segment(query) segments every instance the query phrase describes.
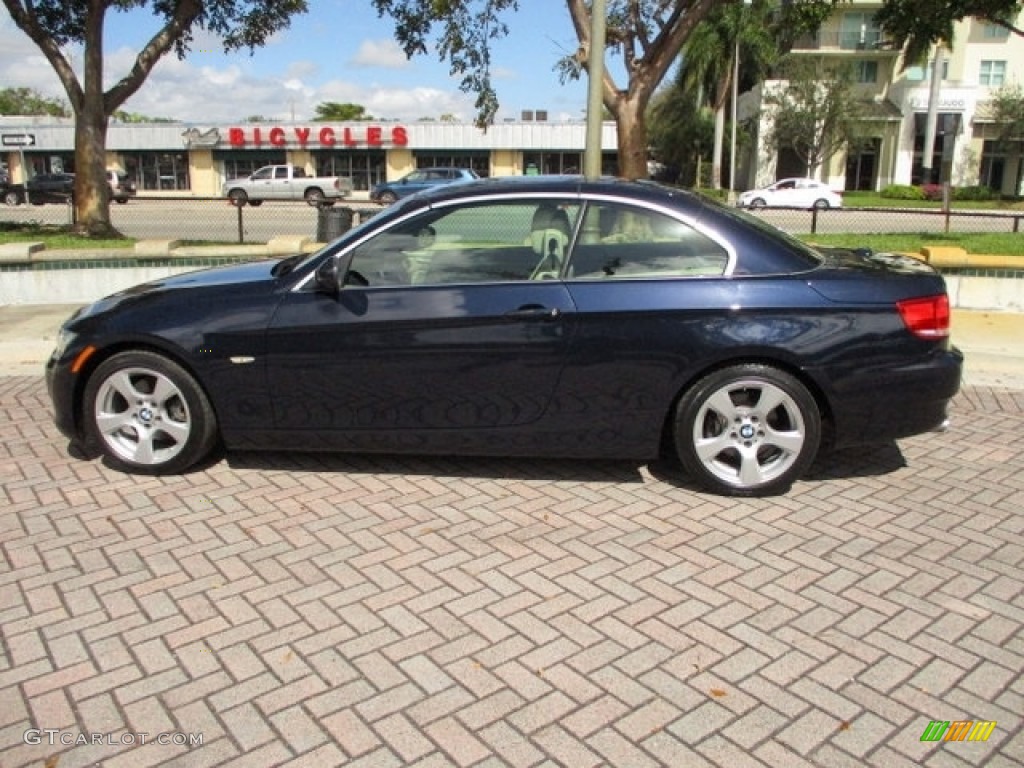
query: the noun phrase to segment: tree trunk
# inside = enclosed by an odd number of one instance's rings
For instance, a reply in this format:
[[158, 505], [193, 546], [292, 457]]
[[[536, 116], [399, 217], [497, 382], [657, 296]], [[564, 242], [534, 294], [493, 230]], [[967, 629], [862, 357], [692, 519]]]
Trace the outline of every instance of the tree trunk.
[[711, 185], [712, 189], [718, 190], [722, 189], [722, 156], [724, 145], [725, 123], [725, 111], [724, 104], [715, 108], [714, 138], [712, 158]]
[[76, 116], [75, 133], [75, 154], [76, 160], [75, 173], [74, 204], [76, 216], [76, 231], [95, 237], [116, 237], [120, 235], [111, 225], [109, 214], [109, 190], [106, 178], [105, 148], [108, 119], [104, 113], [101, 98], [98, 102], [87, 102], [83, 110]]
[[617, 130], [618, 170], [618, 177], [632, 180], [648, 178], [648, 152], [647, 131], [644, 99], [620, 99], [615, 112]]

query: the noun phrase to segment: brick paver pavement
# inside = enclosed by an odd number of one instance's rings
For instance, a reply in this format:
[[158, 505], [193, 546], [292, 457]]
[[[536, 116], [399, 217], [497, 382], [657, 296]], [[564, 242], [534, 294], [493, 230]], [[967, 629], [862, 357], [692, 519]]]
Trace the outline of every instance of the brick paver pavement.
[[[952, 432], [829, 457], [785, 497], [737, 502], [700, 493], [670, 467], [601, 463], [238, 454], [181, 478], [132, 477], [71, 457], [52, 426], [43, 384], [36, 378], [0, 377], [0, 640], [0, 766], [79, 766], [601, 766], [1007, 766], [1024, 764], [1024, 393], [970, 387], [957, 399]], [[987, 742], [921, 742], [929, 721], [996, 721]]]

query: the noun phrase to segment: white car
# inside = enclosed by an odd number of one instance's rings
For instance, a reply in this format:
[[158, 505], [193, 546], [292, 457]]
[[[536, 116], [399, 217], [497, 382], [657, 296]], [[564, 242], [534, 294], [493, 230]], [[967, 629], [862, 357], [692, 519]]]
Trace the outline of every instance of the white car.
[[807, 178], [789, 178], [780, 180], [765, 188], [747, 191], [740, 194], [736, 202], [739, 207], [752, 208], [774, 207], [815, 208], [821, 209], [842, 207], [842, 196], [820, 181]]

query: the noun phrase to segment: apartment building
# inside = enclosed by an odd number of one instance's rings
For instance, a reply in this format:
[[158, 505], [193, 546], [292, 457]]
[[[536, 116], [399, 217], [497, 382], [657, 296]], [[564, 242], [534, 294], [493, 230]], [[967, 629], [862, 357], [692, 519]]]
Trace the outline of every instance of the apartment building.
[[[905, 66], [901, 51], [887, 39], [872, 18], [883, 3], [850, 1], [841, 5], [816, 34], [797, 41], [792, 54], [820, 61], [823, 68], [836, 63], [849, 64], [862, 97], [868, 102], [867, 141], [855, 150], [842, 152], [829, 159], [816, 175], [839, 190], [879, 190], [890, 184], [917, 184], [924, 181], [924, 151], [933, 67], [938, 60], [942, 78], [935, 109], [937, 115], [932, 167], [944, 180], [958, 186], [982, 184], [1006, 194], [1024, 194], [1024, 170], [1021, 147], [1003, 147], [989, 105], [992, 94], [1005, 84], [1024, 82], [1024, 39], [999, 26], [968, 18], [957, 24], [950, 48], [933, 48], [925, 65]], [[787, 176], [804, 175], [803, 161], [786, 152], [780, 153], [764, 144], [770, 117], [762, 108], [764, 92], [778, 84], [770, 80], [745, 95], [740, 103], [741, 116], [760, 114], [755, 141], [740, 173], [749, 185], [761, 185]]]

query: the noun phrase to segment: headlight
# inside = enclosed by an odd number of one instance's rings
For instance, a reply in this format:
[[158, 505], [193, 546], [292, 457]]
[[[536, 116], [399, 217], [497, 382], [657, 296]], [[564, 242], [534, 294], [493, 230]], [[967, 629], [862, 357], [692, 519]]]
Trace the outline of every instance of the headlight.
[[61, 359], [77, 337], [77, 334], [62, 327], [59, 331], [57, 335], [53, 356], [56, 359]]

